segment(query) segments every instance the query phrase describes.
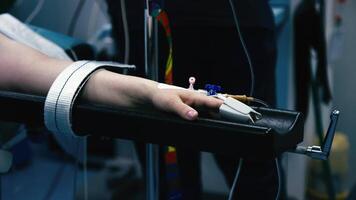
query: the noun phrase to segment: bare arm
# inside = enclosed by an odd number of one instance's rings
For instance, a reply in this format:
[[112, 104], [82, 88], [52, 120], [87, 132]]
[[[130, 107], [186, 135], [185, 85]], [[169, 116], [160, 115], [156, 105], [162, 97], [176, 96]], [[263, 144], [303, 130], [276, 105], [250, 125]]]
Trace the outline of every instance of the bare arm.
[[[96, 72], [85, 86], [82, 98], [94, 103], [104, 104], [114, 106], [119, 106], [134, 107], [140, 105], [152, 105], [159, 109], [175, 113], [186, 119], [195, 119], [199, 113], [190, 106], [204, 106], [212, 109], [216, 109], [223, 103], [219, 100], [193, 92], [177, 90], [161, 90], [157, 88], [157, 82], [151, 81], [146, 79], [130, 76], [121, 75], [104, 70]], [[71, 62], [50, 58], [28, 47], [13, 41], [0, 34], [0, 90], [6, 90], [18, 92], [42, 95], [46, 95], [52, 83], [64, 68], [71, 64]]]

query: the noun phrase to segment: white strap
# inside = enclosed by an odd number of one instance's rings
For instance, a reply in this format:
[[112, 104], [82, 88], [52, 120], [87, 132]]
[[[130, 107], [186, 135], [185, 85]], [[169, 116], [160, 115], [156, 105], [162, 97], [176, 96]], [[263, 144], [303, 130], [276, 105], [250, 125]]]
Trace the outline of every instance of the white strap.
[[49, 94], [47, 96], [45, 104], [45, 124], [48, 129], [53, 132], [62, 134], [66, 136], [76, 136], [72, 129], [72, 108], [75, 101], [80, 91], [83, 87], [87, 81], [95, 71], [101, 68], [109, 67], [120, 68], [134, 68], [135, 66], [109, 62], [85, 61], [78, 61], [71, 65], [62, 72], [55, 81], [51, 87]]
[[58, 132], [57, 126], [55, 120], [56, 107], [58, 99], [66, 83], [74, 73], [76, 71], [84, 65], [90, 61], [78, 61], [73, 63], [63, 70], [53, 83], [48, 93], [45, 101], [44, 112], [44, 121], [46, 128], [52, 132]]

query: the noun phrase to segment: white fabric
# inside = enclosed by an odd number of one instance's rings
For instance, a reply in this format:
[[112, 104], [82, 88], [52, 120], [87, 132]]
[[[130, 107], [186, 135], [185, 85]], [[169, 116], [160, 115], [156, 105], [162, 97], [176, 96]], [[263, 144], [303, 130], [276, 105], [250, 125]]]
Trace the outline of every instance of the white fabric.
[[44, 115], [46, 127], [53, 132], [57, 134], [64, 135], [64, 137], [69, 137], [76, 136], [72, 129], [71, 124], [72, 108], [75, 101], [80, 91], [87, 81], [95, 71], [101, 68], [109, 67], [122, 68], [134, 68], [134, 66], [110, 62], [84, 61], [77, 61], [65, 69], [56, 79], [52, 85], [47, 96], [44, 109]]
[[21, 22], [10, 14], [0, 14], [0, 33], [1, 33], [13, 40], [21, 43], [33, 48], [50, 57], [56, 58], [64, 60], [71, 60], [70, 58], [61, 47], [43, 37], [35, 32], [26, 25]]

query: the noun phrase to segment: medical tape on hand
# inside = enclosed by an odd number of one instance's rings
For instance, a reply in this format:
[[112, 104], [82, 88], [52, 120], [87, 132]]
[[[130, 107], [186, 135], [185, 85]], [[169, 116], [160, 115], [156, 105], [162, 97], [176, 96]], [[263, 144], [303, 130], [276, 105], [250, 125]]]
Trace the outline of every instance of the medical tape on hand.
[[48, 129], [53, 132], [63, 134], [67, 136], [77, 136], [72, 129], [72, 108], [77, 97], [81, 90], [85, 84], [89, 79], [93, 73], [99, 69], [107, 67], [120, 68], [133, 68], [136, 66], [109, 62], [85, 61], [78, 61], [71, 65], [62, 72], [55, 81], [52, 85], [50, 90], [47, 96], [45, 106], [45, 124]]

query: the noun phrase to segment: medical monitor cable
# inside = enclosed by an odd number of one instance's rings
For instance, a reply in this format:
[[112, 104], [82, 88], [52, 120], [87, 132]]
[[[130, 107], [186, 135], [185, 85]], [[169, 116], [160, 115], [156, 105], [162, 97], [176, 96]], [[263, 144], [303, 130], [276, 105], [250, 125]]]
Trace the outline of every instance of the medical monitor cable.
[[104, 0], [95, 0], [95, 2], [98, 6], [103, 15], [105, 15], [105, 18], [109, 19], [111, 17], [108, 15], [108, 11], [107, 7], [108, 7], [106, 3], [104, 2], [102, 1]]
[[[238, 166], [234, 180], [230, 190], [228, 200], [232, 200], [234, 195], [237, 182], [238, 178], [239, 177], [242, 165], [243, 159], [240, 158], [239, 161], [239, 166]], [[279, 165], [278, 158], [275, 158], [276, 170], [277, 175], [278, 179], [278, 186], [276, 195], [275, 199], [278, 200], [280, 195], [282, 179], [281, 181], [281, 174]], [[269, 106], [267, 103], [259, 99], [255, 98], [248, 97], [246, 98], [251, 98], [251, 102], [259, 103], [260, 104], [268, 108]]]
[[235, 24], [239, 37], [241, 43], [245, 54], [248, 62], [251, 75], [251, 83], [249, 96], [253, 96], [255, 84], [255, 80], [254, 71], [251, 59], [248, 51], [243, 37], [241, 32], [239, 22], [237, 17], [237, 13], [236, 13], [234, 4], [233, 4], [232, 0], [229, 0], [230, 5], [232, 12]]
[[276, 200], [278, 200], [280, 195], [282, 181], [281, 178], [280, 169], [279, 165], [278, 158], [275, 158], [276, 168], [277, 175], [278, 179], [278, 184], [277, 193], [275, 199]]
[[39, 0], [36, 6], [30, 14], [26, 19], [25, 22], [27, 24], [31, 23], [32, 21], [38, 14], [43, 7], [45, 0]]
[[243, 159], [239, 159], [239, 163], [236, 173], [233, 183], [230, 190], [228, 200], [232, 200], [233, 198], [234, 193], [239, 175], [242, 167]]
[[[230, 5], [232, 12], [235, 24], [239, 37], [241, 43], [248, 62], [250, 70], [251, 76], [251, 83], [249, 96], [253, 96], [254, 90], [254, 84], [255, 79], [254, 75], [254, 71], [250, 57], [249, 53], [247, 49], [243, 38], [242, 35], [236, 13], [234, 4], [233, 4], [232, 0], [229, 0]], [[241, 157], [239, 160], [239, 165], [234, 179], [233, 184], [230, 190], [229, 195], [229, 200], [232, 200], [234, 194], [234, 190], [238, 180], [242, 166], [243, 160]]]
[[[234, 4], [233, 4], [232, 0], [229, 0], [230, 5], [232, 12], [236, 28], [239, 35], [239, 38], [241, 43], [248, 62], [251, 74], [251, 85], [250, 92], [249, 96], [253, 96], [254, 90], [255, 79], [253, 66], [251, 60], [250, 56], [247, 49], [245, 42], [242, 35], [236, 13]], [[241, 158], [240, 157], [239, 164], [233, 183], [231, 190], [230, 188], [229, 200], [232, 200], [234, 191], [234, 187], [235, 187], [241, 170], [243, 159]], [[276, 198], [276, 200], [279, 199], [280, 192], [281, 186], [281, 179], [279, 166], [277, 157], [275, 158], [277, 174], [278, 178], [278, 188]], [[259, 103], [268, 107], [268, 104], [267, 104], [263, 101], [255, 98], [255, 102]]]
[[84, 200], [88, 200], [88, 177], [87, 160], [87, 138], [86, 136], [83, 140], [83, 178], [84, 184], [83, 182], [84, 186]]
[[254, 102], [264, 106], [264, 107], [268, 108], [269, 106], [266, 102], [260, 99], [254, 98], [253, 98], [252, 102]]
[[79, 17], [81, 13], [83, 7], [86, 1], [84, 0], [80, 0], [75, 10], [69, 25], [68, 31], [68, 35], [71, 36], [74, 34], [75, 28], [76, 25]]

